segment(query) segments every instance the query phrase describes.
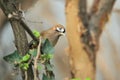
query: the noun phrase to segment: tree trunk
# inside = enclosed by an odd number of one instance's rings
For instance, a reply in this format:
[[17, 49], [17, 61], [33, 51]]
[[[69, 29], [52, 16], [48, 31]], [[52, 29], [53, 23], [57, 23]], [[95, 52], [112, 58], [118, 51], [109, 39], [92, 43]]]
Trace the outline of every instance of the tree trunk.
[[82, 80], [86, 80], [84, 79], [90, 78], [91, 80], [95, 80], [96, 64], [96, 54], [99, 48], [99, 39], [102, 32], [105, 26], [105, 23], [109, 20], [108, 16], [110, 15], [112, 9], [115, 2], [115, 0], [94, 0], [94, 2], [91, 10], [88, 14], [87, 11], [87, 6], [86, 4], [87, 0], [67, 0], [66, 3], [66, 10], [67, 30], [67, 34], [69, 45], [69, 55], [71, 68], [71, 72], [72, 78], [80, 78]]
[[66, 12], [67, 28], [66, 26], [68, 40], [69, 44], [69, 48], [70, 52], [69, 50], [70, 54], [69, 52], [70, 59], [71, 71], [72, 77], [81, 78], [79, 79], [84, 80], [89, 77], [90, 78], [92, 79], [90, 80], [94, 80], [95, 76], [95, 66], [94, 68], [93, 63], [89, 58], [86, 51], [82, 48], [84, 48], [84, 44], [81, 41], [80, 37], [82, 32], [81, 31], [82, 26], [83, 28], [83, 23], [81, 21], [80, 17], [78, 16], [79, 12], [79, 5], [78, 7], [79, 0], [67, 0], [66, 5]]

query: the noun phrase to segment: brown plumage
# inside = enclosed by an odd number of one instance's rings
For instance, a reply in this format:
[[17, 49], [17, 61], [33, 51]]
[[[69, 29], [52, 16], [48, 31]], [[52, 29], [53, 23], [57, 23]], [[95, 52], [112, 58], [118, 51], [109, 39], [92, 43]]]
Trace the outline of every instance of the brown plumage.
[[60, 36], [61, 36], [65, 34], [65, 29], [63, 25], [58, 24], [58, 25], [53, 26], [53, 27], [45, 31], [41, 32], [41, 36], [44, 38], [48, 39], [51, 43], [54, 47], [55, 46]]
[[[56, 44], [60, 36], [65, 35], [65, 29], [63, 25], [57, 24], [59, 25], [56, 25], [49, 29], [41, 32], [40, 34], [43, 40], [44, 39], [48, 39], [53, 46], [53, 48]], [[37, 44], [32, 44], [34, 43], [33, 39], [29, 44], [29, 47], [30, 49], [38, 47], [37, 46]]]

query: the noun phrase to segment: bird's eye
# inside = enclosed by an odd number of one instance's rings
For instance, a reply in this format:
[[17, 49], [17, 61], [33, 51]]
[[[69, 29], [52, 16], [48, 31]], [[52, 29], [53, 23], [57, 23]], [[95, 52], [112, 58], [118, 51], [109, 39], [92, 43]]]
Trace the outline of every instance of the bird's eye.
[[65, 29], [64, 28], [60, 28], [58, 27], [57, 26], [56, 31], [63, 33], [65, 33]]

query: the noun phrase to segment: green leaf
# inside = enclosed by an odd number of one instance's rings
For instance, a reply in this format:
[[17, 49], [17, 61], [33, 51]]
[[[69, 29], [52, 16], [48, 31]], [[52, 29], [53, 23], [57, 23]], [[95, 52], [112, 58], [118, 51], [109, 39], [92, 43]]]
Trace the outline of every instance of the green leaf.
[[38, 70], [42, 70], [43, 69], [42, 64], [38, 63], [38, 67], [37, 65], [38, 69]]
[[53, 65], [52, 65], [48, 63], [45, 64], [45, 65], [47, 69], [47, 71], [53, 71]]
[[23, 55], [21, 62], [25, 62], [29, 60], [30, 58], [30, 54], [27, 53], [24, 57]]
[[42, 80], [49, 80], [49, 78], [44, 74], [43, 73]]
[[54, 55], [52, 54], [47, 54], [46, 57], [48, 59], [52, 59]]
[[85, 80], [91, 80], [88, 76]]
[[25, 70], [27, 70], [29, 68], [29, 64], [27, 63], [22, 63], [18, 66], [21, 66], [19, 67]]
[[19, 62], [22, 58], [22, 57], [18, 52], [16, 49], [14, 52], [2, 58], [4, 59], [4, 60], [12, 64], [18, 64]]
[[31, 55], [35, 57], [37, 54], [37, 49], [30, 49], [29, 52]]
[[46, 54], [50, 54], [54, 53], [54, 49], [52, 45], [48, 39], [46, 39], [42, 41], [42, 45], [41, 49], [42, 53]]
[[43, 74], [42, 80], [55, 80], [55, 77], [51, 76], [46, 76], [48, 75]]
[[52, 54], [42, 54], [41, 57], [41, 59], [45, 60], [49, 60], [53, 58], [54, 55]]
[[34, 30], [33, 31], [34, 37], [35, 35], [38, 39], [40, 37], [40, 33], [38, 31]]

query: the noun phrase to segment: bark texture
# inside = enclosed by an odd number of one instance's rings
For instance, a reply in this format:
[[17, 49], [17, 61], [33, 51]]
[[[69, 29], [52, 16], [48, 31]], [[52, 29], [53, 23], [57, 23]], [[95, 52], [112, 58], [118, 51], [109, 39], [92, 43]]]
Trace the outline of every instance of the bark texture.
[[104, 27], [106, 22], [109, 20], [108, 17], [110, 14], [114, 4], [115, 0], [95, 0], [92, 7], [91, 11], [88, 14], [86, 7], [87, 9], [86, 0], [67, 0], [66, 3], [66, 11], [67, 29], [67, 34], [69, 45], [69, 54], [71, 69], [71, 74], [73, 78], [81, 78], [79, 79], [84, 80], [89, 77], [91, 80], [95, 80], [96, 66], [96, 54], [99, 48], [99, 39]]
[[[29, 50], [27, 37], [24, 28], [23, 30], [23, 26], [18, 19], [14, 18], [15, 17], [9, 18], [8, 15], [14, 12], [18, 13], [16, 12], [18, 11], [17, 8], [18, 7], [17, 2], [14, 2], [14, 0], [7, 0], [9, 1], [4, 0], [0, 0], [0, 6], [2, 10], [6, 16], [6, 18], [7, 16], [12, 26], [13, 31], [15, 39], [15, 45], [18, 51], [21, 55], [25, 55], [28, 51]], [[27, 80], [33, 80], [34, 75], [33, 74], [32, 67], [30, 64], [27, 72]], [[25, 80], [25, 71], [21, 69], [21, 72], [23, 73], [21, 73], [23, 80]], [[21, 16], [19, 15], [16, 17], [20, 17]], [[18, 18], [20, 19], [22, 18]]]
[[67, 25], [66, 30], [67, 28], [67, 34], [69, 45], [70, 55], [69, 53], [70, 59], [70, 61], [72, 77], [76, 77], [81, 79], [82, 80], [83, 80], [88, 77], [92, 78], [90, 79], [93, 80], [94, 80], [95, 74], [95, 70], [93, 66], [93, 63], [90, 61], [86, 51], [83, 49], [84, 44], [82, 43], [81, 42], [80, 36], [82, 35], [82, 28], [84, 27], [82, 21], [81, 23], [81, 19], [78, 16], [79, 9], [78, 8], [78, 4], [79, 0], [68, 0], [66, 6], [66, 11]]

